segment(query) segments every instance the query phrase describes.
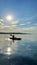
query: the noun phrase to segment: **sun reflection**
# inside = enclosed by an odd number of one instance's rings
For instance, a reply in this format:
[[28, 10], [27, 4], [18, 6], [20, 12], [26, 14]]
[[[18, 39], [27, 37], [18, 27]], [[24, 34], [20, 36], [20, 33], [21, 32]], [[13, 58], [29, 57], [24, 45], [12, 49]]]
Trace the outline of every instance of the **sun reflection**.
[[7, 55], [11, 55], [12, 54], [12, 50], [9, 46], [6, 50], [5, 54]]
[[[17, 53], [16, 50], [17, 52], [17, 48], [18, 46], [17, 41], [13, 44], [11, 40], [10, 43], [6, 43], [6, 46], [5, 44], [2, 50], [2, 54], [3, 54], [7, 56], [11, 56], [13, 54]], [[11, 44], [11, 45], [10, 46], [10, 44]]]
[[12, 50], [11, 49], [9, 46], [8, 51], [8, 52]]

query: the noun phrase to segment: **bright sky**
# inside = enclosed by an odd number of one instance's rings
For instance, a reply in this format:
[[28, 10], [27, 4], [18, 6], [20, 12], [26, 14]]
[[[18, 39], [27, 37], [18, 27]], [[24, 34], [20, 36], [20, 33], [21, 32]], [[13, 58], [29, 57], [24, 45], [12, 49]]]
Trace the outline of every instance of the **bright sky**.
[[[16, 25], [13, 26], [16, 26], [17, 25], [18, 29], [20, 27], [26, 27], [24, 28], [30, 27], [34, 27], [32, 26], [36, 27], [37, 25], [37, 0], [0, 0], [0, 25], [9, 26], [15, 24], [16, 24]], [[12, 20], [10, 22], [5, 19], [9, 16], [11, 15], [12, 16]], [[10, 19], [11, 19], [11, 18], [10, 17]], [[18, 24], [19, 24], [20, 25], [18, 25]]]

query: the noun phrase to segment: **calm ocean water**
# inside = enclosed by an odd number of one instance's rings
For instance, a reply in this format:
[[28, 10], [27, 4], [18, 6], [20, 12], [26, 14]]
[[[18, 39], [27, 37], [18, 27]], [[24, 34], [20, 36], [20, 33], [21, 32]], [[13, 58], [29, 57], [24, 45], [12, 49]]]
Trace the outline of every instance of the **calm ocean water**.
[[17, 37], [21, 37], [23, 39], [20, 41], [15, 41], [13, 44], [12, 40], [9, 39], [10, 35], [2, 35], [4, 34], [0, 35], [0, 65], [37, 65], [37, 40], [35, 36], [31, 35], [14, 35]]

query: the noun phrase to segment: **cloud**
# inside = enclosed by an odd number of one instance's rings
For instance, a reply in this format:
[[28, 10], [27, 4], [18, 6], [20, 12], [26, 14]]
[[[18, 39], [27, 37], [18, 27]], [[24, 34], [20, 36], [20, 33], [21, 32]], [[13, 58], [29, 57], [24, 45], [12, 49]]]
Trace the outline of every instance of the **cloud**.
[[18, 21], [23, 21], [22, 24], [19, 25], [30, 25], [31, 24], [31, 20], [32, 20], [37, 16], [35, 15], [27, 18], [18, 19], [20, 20]]
[[[37, 32], [36, 28], [37, 30], [37, 26], [36, 26], [24, 27], [21, 28], [17, 27], [18, 22], [12, 23], [12, 25], [8, 26], [5, 25], [0, 22], [0, 26], [2, 30], [4, 28], [6, 32], [6, 29], [10, 31], [11, 31], [15, 30], [13, 31], [24, 32], [34, 32], [35, 29]], [[25, 24], [21, 24], [19, 25], [23, 25]], [[10, 30], [10, 29], [11, 29], [12, 30]]]
[[4, 24], [0, 22], [0, 26], [3, 26]]
[[5, 25], [3, 23], [3, 19], [0, 19], [0, 26]]
[[13, 21], [11, 23], [12, 28], [14, 25], [14, 27], [18, 25], [19, 23], [19, 21], [17, 20]]
[[3, 19], [0, 19], [0, 22], [3, 22]]
[[6, 26], [8, 25], [6, 23], [10, 24], [7, 26], [11, 25], [9, 26], [15, 26], [19, 25], [19, 21], [18, 20], [14, 20], [8, 21], [5, 19], [0, 19], [0, 22]]
[[[20, 25], [23, 26], [23, 25], [31, 24], [31, 22], [26, 22], [26, 23], [20, 23], [19, 20], [15, 20], [10, 22], [10, 25], [6, 25], [6, 23], [4, 24], [4, 22], [7, 22], [7, 21], [3, 20], [3, 19], [0, 19], [0, 28], [1, 30], [0, 31], [2, 31], [3, 28], [3, 31], [15, 31], [16, 32], [18, 31], [18, 32], [33, 32], [33, 30], [35, 30], [35, 26], [31, 26], [31, 27], [22, 27], [22, 28], [18, 28], [17, 25]], [[32, 16], [32, 17], [26, 20], [32, 19], [34, 16]], [[37, 25], [37, 24], [34, 24], [34, 25]], [[9, 22], [8, 22], [9, 23]], [[37, 28], [37, 27], [36, 28]]]
[[31, 16], [31, 17], [25, 19], [25, 21], [31, 20], [34, 19], [35, 16]]
[[25, 18], [24, 16], [24, 18], [20, 18], [19, 21], [29, 21], [35, 18], [37, 15], [33, 15], [33, 16]]
[[31, 25], [32, 21], [36, 18], [37, 15], [36, 14], [30, 17], [25, 18], [25, 17], [18, 20], [24, 23], [23, 24], [27, 25]]
[[12, 21], [12, 23], [10, 24], [15, 25], [19, 23], [20, 22], [16, 21]]
[[27, 25], [24, 23], [25, 24], [21, 23], [23, 24], [18, 24], [22, 26], [23, 25]]
[[[16, 21], [11, 21], [10, 25], [8, 25], [6, 23], [4, 23], [5, 21], [3, 22], [3, 20], [0, 20], [0, 33], [1, 31], [11, 31], [14, 30], [14, 28], [16, 28], [16, 26], [18, 25], [19, 22], [17, 20]], [[2, 22], [1, 22], [2, 21]]]

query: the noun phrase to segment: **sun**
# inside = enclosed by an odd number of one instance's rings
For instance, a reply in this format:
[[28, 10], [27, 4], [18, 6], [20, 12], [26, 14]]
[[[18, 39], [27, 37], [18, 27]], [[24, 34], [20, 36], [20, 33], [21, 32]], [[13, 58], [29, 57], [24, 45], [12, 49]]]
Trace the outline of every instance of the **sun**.
[[7, 15], [9, 16], [6, 16], [6, 20], [9, 21], [13, 20], [13, 17], [11, 15]]

